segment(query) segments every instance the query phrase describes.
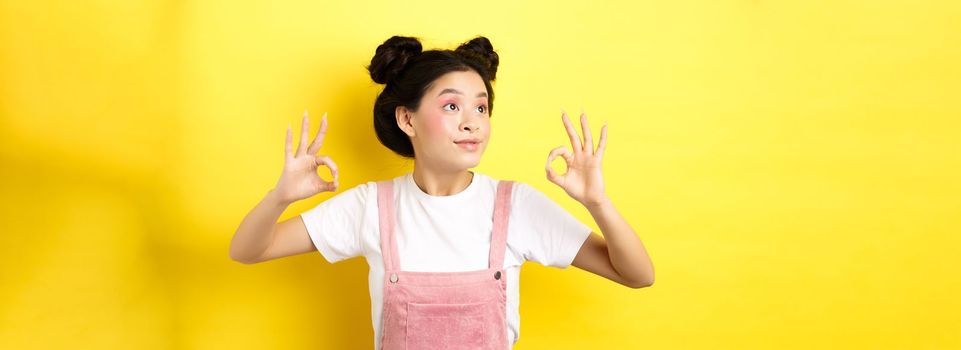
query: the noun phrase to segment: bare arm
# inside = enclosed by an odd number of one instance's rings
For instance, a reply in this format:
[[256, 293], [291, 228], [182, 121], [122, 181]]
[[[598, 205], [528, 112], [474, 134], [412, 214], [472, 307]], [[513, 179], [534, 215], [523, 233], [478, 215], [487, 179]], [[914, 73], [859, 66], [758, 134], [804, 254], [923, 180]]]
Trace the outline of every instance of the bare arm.
[[632, 228], [607, 199], [603, 203], [588, 208], [602, 232], [603, 237], [593, 232], [582, 246], [572, 263], [574, 266], [632, 288], [639, 288], [651, 286], [654, 282], [654, 268], [650, 258], [643, 244]]
[[[250, 264], [313, 251], [313, 245], [302, 220], [299, 216], [277, 223], [279, 217], [291, 203], [301, 199], [307, 198], [324, 191], [336, 191], [338, 174], [336, 165], [329, 157], [313, 155], [320, 149], [327, 128], [326, 113], [324, 116], [316, 138], [311, 145], [307, 147], [307, 130], [309, 121], [305, 110], [300, 143], [296, 153], [292, 153], [292, 133], [288, 126], [285, 148], [285, 163], [284, 170], [276, 186], [246, 215], [232, 238], [229, 251], [230, 258], [241, 263]], [[331, 170], [334, 180], [330, 183], [317, 176], [317, 167], [322, 164], [327, 165]]]
[[231, 241], [230, 254], [231, 259], [246, 264], [258, 263], [282, 257], [306, 253], [313, 251], [313, 245], [307, 233], [305, 225], [299, 215], [279, 223], [276, 221], [289, 205], [280, 201], [274, 191], [270, 191], [244, 218]]
[[634, 230], [608, 199], [594, 205], [588, 206], [589, 211], [603, 234], [611, 264], [623, 279], [633, 282], [629, 285], [636, 288], [653, 285], [654, 281], [654, 268], [647, 251]]
[[[550, 153], [546, 167], [547, 176], [550, 181], [562, 187], [570, 196], [584, 205], [590, 212], [602, 232], [604, 238], [592, 232], [579, 251], [572, 264], [580, 268], [633, 288], [640, 288], [654, 284], [654, 268], [645, 247], [627, 221], [621, 216], [605, 193], [602, 172], [602, 161], [607, 139], [607, 124], [602, 127], [598, 145], [595, 151], [592, 137], [585, 113], [580, 114], [583, 139], [577, 134], [566, 113], [562, 111], [562, 120], [570, 138], [573, 152], [558, 146]], [[563, 156], [568, 166], [568, 172], [558, 176], [550, 166], [551, 162], [556, 156]]]

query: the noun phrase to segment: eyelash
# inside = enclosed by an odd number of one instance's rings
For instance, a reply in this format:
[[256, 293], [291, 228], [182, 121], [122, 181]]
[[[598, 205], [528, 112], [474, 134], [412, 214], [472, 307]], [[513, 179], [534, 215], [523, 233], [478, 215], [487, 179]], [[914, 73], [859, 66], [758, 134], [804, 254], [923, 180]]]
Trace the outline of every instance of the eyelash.
[[[486, 114], [487, 110], [487, 107], [483, 105], [479, 105], [481, 106], [477, 106], [484, 108], [484, 112], [481, 112]], [[453, 103], [447, 103], [449, 104], [445, 104], [442, 108], [444, 108], [446, 111], [446, 106], [451, 105], [457, 106]]]

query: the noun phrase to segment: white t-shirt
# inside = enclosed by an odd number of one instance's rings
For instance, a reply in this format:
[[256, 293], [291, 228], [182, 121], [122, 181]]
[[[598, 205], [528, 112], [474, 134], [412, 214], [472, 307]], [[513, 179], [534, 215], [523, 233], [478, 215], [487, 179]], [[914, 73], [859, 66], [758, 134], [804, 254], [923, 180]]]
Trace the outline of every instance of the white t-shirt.
[[[422, 191], [413, 180], [411, 172], [393, 179], [396, 216], [396, 239], [401, 271], [439, 272], [475, 271], [488, 268], [494, 203], [498, 181], [475, 171], [472, 181], [464, 191], [448, 196], [432, 196]], [[592, 230], [543, 194], [527, 184], [514, 182], [504, 262], [507, 292], [506, 315], [510, 343], [515, 344], [519, 336], [519, 274], [521, 265], [528, 260], [552, 267], [567, 268]], [[369, 264], [369, 289], [376, 350], [379, 346], [382, 327], [383, 285], [384, 265], [381, 253], [376, 182], [371, 181], [354, 187], [334, 196], [301, 214], [312, 242], [327, 261], [332, 263], [363, 255]]]

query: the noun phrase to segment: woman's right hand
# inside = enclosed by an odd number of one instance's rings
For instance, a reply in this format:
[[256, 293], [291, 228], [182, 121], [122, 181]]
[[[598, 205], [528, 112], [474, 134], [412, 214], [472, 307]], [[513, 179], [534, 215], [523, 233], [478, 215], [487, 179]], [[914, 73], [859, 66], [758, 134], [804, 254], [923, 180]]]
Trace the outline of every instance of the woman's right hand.
[[[321, 125], [315, 138], [307, 147], [309, 119], [305, 109], [302, 125], [301, 137], [296, 153], [292, 153], [292, 132], [290, 126], [288, 126], [285, 145], [285, 157], [284, 168], [281, 176], [273, 190], [281, 201], [287, 204], [310, 197], [324, 191], [336, 191], [338, 184], [338, 172], [337, 167], [333, 160], [326, 156], [317, 156], [316, 154], [321, 147], [327, 130], [327, 113], [323, 115]], [[317, 173], [317, 167], [323, 164], [329, 168], [333, 177], [333, 182], [324, 181]]]

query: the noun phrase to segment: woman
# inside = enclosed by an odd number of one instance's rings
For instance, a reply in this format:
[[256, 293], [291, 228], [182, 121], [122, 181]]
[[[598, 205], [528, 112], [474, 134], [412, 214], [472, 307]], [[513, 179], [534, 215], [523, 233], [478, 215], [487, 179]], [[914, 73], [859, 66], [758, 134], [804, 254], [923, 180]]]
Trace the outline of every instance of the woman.
[[[363, 255], [370, 266], [369, 282], [376, 349], [463, 348], [502, 349], [511, 347], [519, 338], [518, 281], [520, 267], [526, 260], [561, 268], [572, 265], [632, 288], [652, 286], [655, 272], [643, 244], [605, 194], [601, 166], [608, 128], [602, 127], [596, 150], [585, 115], [581, 115], [583, 142], [564, 112], [561, 116], [574, 150], [558, 147], [550, 153], [546, 167], [547, 177], [588, 209], [604, 236], [597, 234], [538, 191], [525, 184], [493, 178], [468, 170], [478, 165], [491, 136], [490, 121], [494, 97], [491, 82], [495, 79], [499, 58], [487, 37], [477, 37], [452, 50], [423, 50], [417, 38], [393, 36], [378, 47], [368, 69], [374, 82], [386, 85], [374, 104], [374, 126], [379, 141], [398, 155], [414, 159], [414, 171], [396, 178], [364, 183], [324, 201], [298, 217], [275, 223], [289, 204], [324, 191], [335, 191], [338, 185], [337, 166], [328, 156], [317, 156], [327, 130], [326, 113], [314, 141], [307, 145], [308, 116], [305, 111], [298, 148], [292, 152], [292, 131], [287, 128], [285, 169], [273, 190], [246, 216], [232, 239], [230, 257], [242, 263], [254, 263], [317, 250], [331, 263]], [[568, 173], [557, 175], [549, 165], [559, 155], [568, 163]], [[316, 174], [319, 165], [329, 166], [334, 180], [326, 182]]]

